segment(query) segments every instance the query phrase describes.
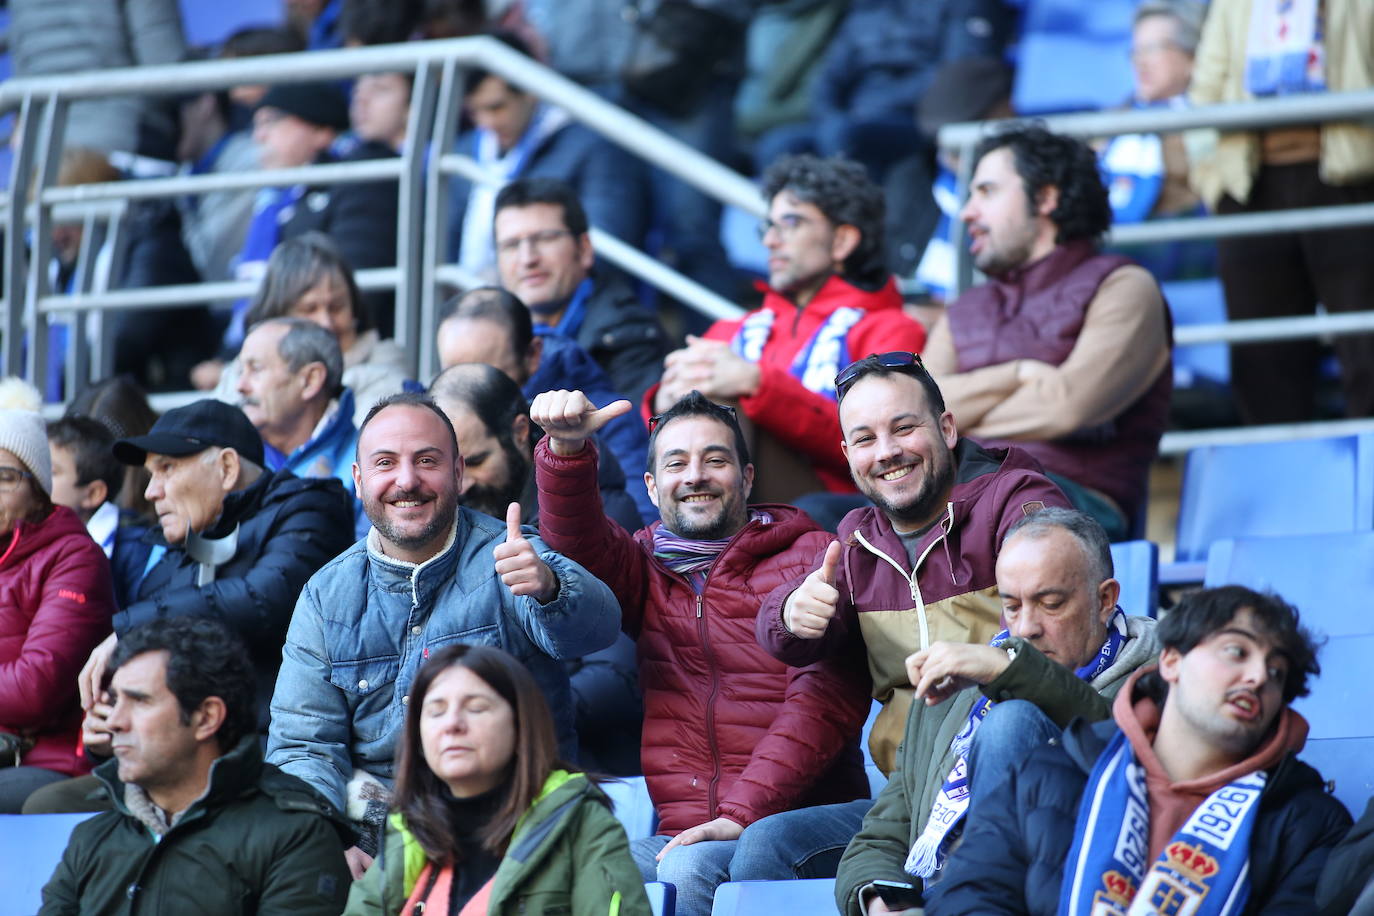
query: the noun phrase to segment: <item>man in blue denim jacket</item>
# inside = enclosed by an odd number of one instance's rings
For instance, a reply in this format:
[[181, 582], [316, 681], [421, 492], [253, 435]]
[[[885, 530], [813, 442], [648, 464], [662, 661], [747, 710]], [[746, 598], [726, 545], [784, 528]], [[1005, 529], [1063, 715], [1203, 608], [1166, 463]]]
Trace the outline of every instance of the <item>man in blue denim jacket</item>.
[[379, 401], [362, 424], [353, 473], [356, 489], [373, 527], [367, 536], [324, 567], [307, 583], [295, 607], [272, 704], [267, 761], [313, 785], [360, 827], [358, 846], [349, 850], [350, 865], [358, 876], [369, 861], [395, 769], [396, 748], [415, 672], [432, 651], [458, 641], [498, 646], [522, 659], [541, 685], [555, 715], [562, 754], [573, 760], [576, 746], [568, 678], [560, 659], [577, 657], [610, 646], [620, 628], [619, 606], [609, 589], [579, 566], [521, 531], [518, 504], [512, 504], [506, 524], [458, 506], [462, 461], [450, 421], [426, 395], [398, 394]]

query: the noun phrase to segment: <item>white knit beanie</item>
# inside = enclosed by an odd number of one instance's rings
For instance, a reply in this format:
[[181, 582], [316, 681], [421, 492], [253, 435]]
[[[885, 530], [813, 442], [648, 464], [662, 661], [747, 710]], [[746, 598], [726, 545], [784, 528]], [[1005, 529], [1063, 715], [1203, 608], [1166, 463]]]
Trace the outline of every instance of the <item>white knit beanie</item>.
[[0, 409], [0, 448], [11, 452], [21, 460], [43, 491], [50, 496], [52, 489], [51, 455], [46, 432], [46, 425], [41, 415], [32, 411], [12, 409]]

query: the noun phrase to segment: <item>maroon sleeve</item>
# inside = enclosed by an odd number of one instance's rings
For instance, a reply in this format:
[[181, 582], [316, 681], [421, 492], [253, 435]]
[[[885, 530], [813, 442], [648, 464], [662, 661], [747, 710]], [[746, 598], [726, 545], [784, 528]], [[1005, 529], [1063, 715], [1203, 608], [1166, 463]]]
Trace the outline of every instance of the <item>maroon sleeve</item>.
[[[774, 657], [790, 666], [803, 667], [840, 655], [852, 649], [858, 632], [856, 614], [848, 584], [848, 558], [851, 547], [843, 546], [841, 562], [836, 575], [836, 587], [840, 594], [835, 616], [820, 639], [803, 639], [791, 634], [783, 621], [783, 609], [787, 599], [804, 581], [809, 572], [793, 579], [770, 592], [763, 602], [756, 620], [756, 638], [759, 644]], [[819, 569], [830, 540], [822, 544], [809, 565], [809, 570]]]
[[795, 808], [802, 798], [830, 768], [843, 748], [859, 734], [871, 707], [867, 669], [861, 657], [842, 656], [802, 668], [788, 668], [786, 698], [764, 738], [756, 745], [749, 762], [718, 805], [717, 814], [746, 826], [766, 816]]
[[615, 595], [622, 608], [622, 627], [631, 637], [638, 638], [644, 606], [649, 596], [650, 559], [631, 534], [605, 515], [597, 482], [597, 453], [594, 443], [588, 441], [581, 452], [570, 457], [553, 454], [546, 436], [535, 447], [535, 473], [539, 504], [539, 528], [541, 536], [549, 546], [578, 563], [607, 585]]
[[[111, 630], [111, 620], [115, 607], [109, 563], [98, 545], [89, 539], [72, 536], [55, 544], [43, 570], [33, 574], [39, 580], [37, 606], [25, 633], [22, 647], [16, 657], [0, 664], [0, 723], [11, 729], [41, 729], [49, 726], [72, 703], [77, 689], [77, 677], [93, 649]], [[39, 556], [31, 561], [45, 562]]]

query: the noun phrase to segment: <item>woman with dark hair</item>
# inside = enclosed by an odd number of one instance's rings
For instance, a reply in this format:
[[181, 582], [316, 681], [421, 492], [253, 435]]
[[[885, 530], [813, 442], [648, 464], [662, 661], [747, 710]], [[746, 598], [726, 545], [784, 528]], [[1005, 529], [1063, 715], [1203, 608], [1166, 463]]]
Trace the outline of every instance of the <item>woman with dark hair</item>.
[[[344, 362], [343, 385], [353, 391], [355, 399], [354, 423], [359, 427], [372, 405], [384, 396], [401, 391], [409, 374], [404, 350], [392, 340], [383, 340], [373, 325], [349, 265], [329, 235], [312, 231], [278, 244], [268, 260], [265, 274], [245, 317], [245, 329], [265, 320], [283, 317], [299, 317], [310, 321], [333, 333], [339, 343]], [[215, 398], [238, 404], [237, 385], [240, 371], [237, 359], [225, 366], [214, 389]]]
[[552, 715], [532, 676], [511, 655], [493, 647], [456, 644], [436, 653], [419, 671], [412, 686], [399, 758], [393, 806], [381, 855], [352, 889], [345, 914], [394, 914], [424, 911], [438, 916], [516, 913], [612, 914], [648, 914], [650, 909], [623, 830], [611, 812], [609, 800], [588, 776], [559, 761]]

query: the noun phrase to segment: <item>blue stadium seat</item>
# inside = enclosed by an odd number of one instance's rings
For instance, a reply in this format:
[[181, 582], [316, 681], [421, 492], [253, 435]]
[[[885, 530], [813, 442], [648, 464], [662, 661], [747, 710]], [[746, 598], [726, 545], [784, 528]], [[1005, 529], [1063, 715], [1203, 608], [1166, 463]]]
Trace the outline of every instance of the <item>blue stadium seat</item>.
[[834, 878], [793, 880], [726, 882], [717, 888], [712, 909], [712, 916], [755, 916], [759, 914], [787, 913], [798, 914], [830, 913], [834, 911]]
[[1366, 610], [1364, 598], [1374, 590], [1374, 532], [1223, 540], [1214, 544], [1208, 558], [1205, 585], [1239, 584], [1276, 592], [1298, 608], [1306, 625], [1328, 640], [1319, 653], [1322, 674], [1310, 684], [1311, 694], [1294, 702], [1294, 708], [1307, 719], [1311, 728], [1308, 744], [1300, 756], [1318, 769], [1333, 787], [1335, 794], [1357, 817], [1374, 791], [1374, 707], [1370, 703], [1366, 668], [1374, 648], [1374, 619]]
[[8, 913], [36, 913], [41, 905], [41, 890], [51, 877], [60, 861], [74, 826], [95, 815], [89, 813], [73, 814], [21, 815], [0, 815], [0, 861], [3, 865], [4, 902], [0, 906], [0, 911]]
[[601, 787], [611, 799], [615, 815], [624, 828], [630, 841], [654, 835], [657, 826], [658, 818], [643, 777], [626, 777], [601, 783]]
[[1012, 97], [1015, 110], [1024, 116], [1085, 109], [1093, 110], [1119, 106], [1130, 97], [1133, 87], [1129, 58], [1132, 14], [1137, 0], [1096, 0], [1091, 4], [1072, 0], [1026, 0]]
[[1335, 437], [1239, 445], [1224, 445], [1195, 449], [1188, 454], [1184, 472], [1176, 542], [1176, 564], [1161, 569], [1161, 582], [1201, 581], [1208, 551], [1214, 542], [1227, 538], [1350, 532], [1374, 530], [1374, 432]]
[[674, 916], [676, 900], [676, 887], [672, 884], [661, 882], [649, 882], [644, 885], [653, 916]]
[[[1161, 287], [1170, 308], [1175, 327], [1226, 322], [1227, 318], [1224, 295], [1218, 278], [1165, 282]], [[1219, 343], [1194, 346], [1175, 347], [1173, 354], [1174, 382], [1176, 388], [1190, 388], [1202, 384], [1225, 386], [1230, 384], [1228, 346]]]
[[1111, 551], [1116, 578], [1121, 585], [1120, 606], [1128, 615], [1156, 617], [1158, 612], [1158, 546], [1149, 540], [1134, 540], [1111, 544]]

